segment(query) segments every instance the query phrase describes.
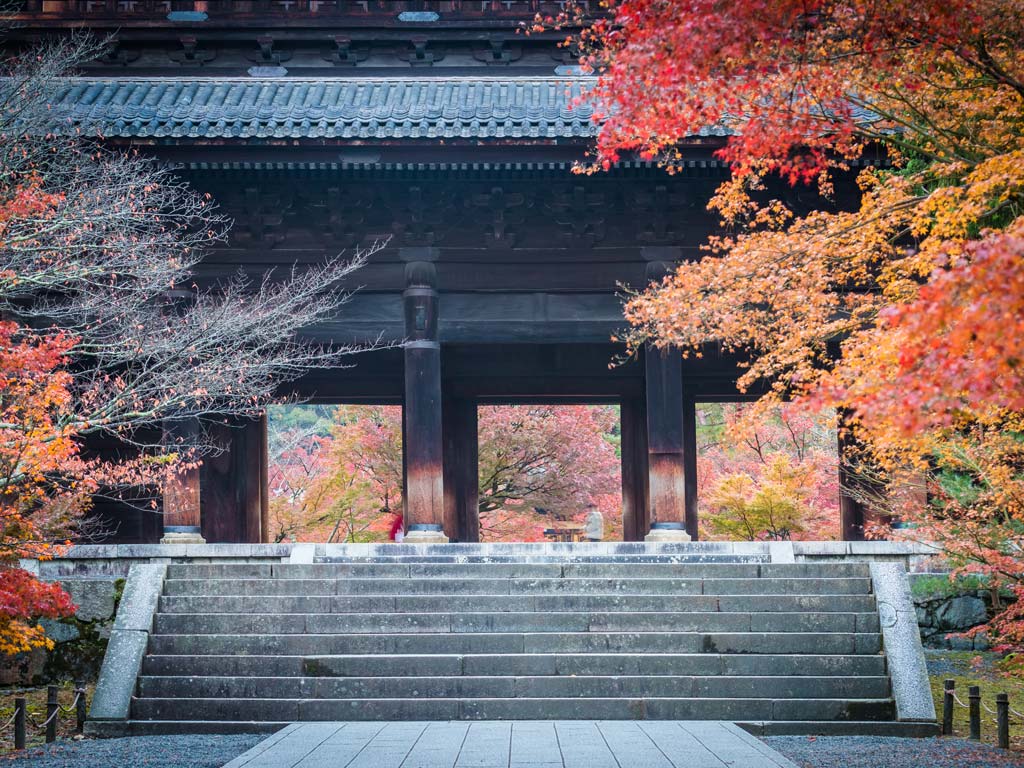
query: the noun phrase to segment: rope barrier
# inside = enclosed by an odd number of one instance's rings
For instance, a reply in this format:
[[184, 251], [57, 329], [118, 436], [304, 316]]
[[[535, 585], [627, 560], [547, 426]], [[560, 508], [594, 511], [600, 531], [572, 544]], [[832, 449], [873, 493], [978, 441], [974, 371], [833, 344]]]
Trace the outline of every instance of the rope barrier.
[[958, 697], [953, 689], [946, 689], [946, 692], [949, 692], [956, 704], [964, 708], [969, 708], [969, 704], [964, 704]]
[[9, 726], [13, 724], [16, 719], [18, 715], [17, 709], [15, 710], [10, 719], [0, 726], [0, 731], [4, 730]]
[[46, 705], [48, 716], [43, 722], [38, 722], [32, 715], [24, 697], [15, 698], [15, 711], [8, 720], [0, 725], [0, 733], [13, 724], [15, 749], [24, 749], [26, 745], [26, 730], [30, 726], [40, 732], [45, 731], [46, 742], [51, 743], [57, 740], [57, 723], [60, 714], [76, 713], [76, 729], [79, 734], [83, 732], [86, 716], [85, 690], [81, 683], [75, 682], [74, 699], [68, 705], [62, 706], [59, 701], [59, 686], [48, 686]]
[[42, 730], [54, 720], [60, 711], [58, 707], [43, 723], [37, 723], [33, 717], [27, 713], [27, 719], [29, 723], [38, 730]]
[[69, 705], [65, 706], [59, 706], [59, 711], [69, 715], [75, 708], [83, 692], [80, 690], [78, 690], [74, 699]]

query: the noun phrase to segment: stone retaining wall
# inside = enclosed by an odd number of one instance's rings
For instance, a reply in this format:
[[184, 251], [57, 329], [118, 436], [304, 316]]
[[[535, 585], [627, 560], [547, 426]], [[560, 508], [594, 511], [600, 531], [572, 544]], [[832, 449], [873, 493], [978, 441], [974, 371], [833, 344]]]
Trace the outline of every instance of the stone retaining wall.
[[[949, 593], [927, 594], [914, 594], [914, 602], [923, 645], [930, 648], [985, 651], [990, 649], [988, 638], [983, 634], [973, 637], [949, 637], [950, 634], [959, 634], [986, 623], [993, 614], [991, 591], [984, 589], [964, 589], [958, 592], [951, 583]], [[948, 579], [948, 574], [942, 573], [911, 574], [911, 585], [924, 579]]]

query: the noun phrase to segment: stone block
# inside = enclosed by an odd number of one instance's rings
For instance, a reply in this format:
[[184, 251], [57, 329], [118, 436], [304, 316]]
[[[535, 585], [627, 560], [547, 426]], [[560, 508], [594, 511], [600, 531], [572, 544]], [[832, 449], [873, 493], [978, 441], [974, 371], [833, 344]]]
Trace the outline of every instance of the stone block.
[[[347, 656], [313, 656], [303, 659], [303, 674], [315, 677], [359, 677], [382, 676], [457, 676], [463, 674], [462, 667], [463, 657], [455, 654], [440, 655], [412, 656], [351, 655]], [[467, 670], [465, 674], [482, 674]]]
[[117, 545], [108, 544], [104, 545], [75, 545], [69, 548], [67, 552], [62, 556], [61, 560], [86, 559], [99, 559], [116, 558], [118, 555], [118, 549]]
[[154, 616], [163, 586], [167, 565], [136, 564], [131, 566], [117, 614], [114, 626], [114, 630], [131, 630], [149, 632], [153, 626]]
[[435, 720], [453, 720], [459, 718], [459, 699], [442, 699], [366, 700], [353, 699], [349, 700], [311, 700], [298, 703], [297, 719], [305, 721], [326, 721]]
[[971, 596], [958, 596], [941, 603], [935, 611], [936, 627], [941, 630], [946, 631], [966, 630], [984, 623], [988, 620], [988, 615], [985, 601], [977, 597]]
[[463, 658], [463, 674], [470, 675], [539, 675], [572, 674], [561, 671], [557, 666], [560, 657], [552, 655], [521, 654], [508, 656], [492, 655], [468, 655]]
[[651, 699], [646, 701], [645, 711], [648, 718], [659, 720], [772, 720], [772, 701], [768, 699], [757, 699], [739, 700], [724, 698], [691, 698], [689, 699]]
[[303, 675], [302, 659], [297, 657], [253, 656], [218, 656], [214, 655], [192, 656], [164, 656], [148, 654], [144, 660], [142, 673], [146, 675], [163, 676], [273, 676], [296, 677]]
[[72, 624], [66, 623], [59, 620], [49, 619], [40, 619], [39, 624], [43, 629], [47, 638], [58, 644], [69, 642], [80, 638], [81, 634], [78, 628]]
[[316, 548], [314, 544], [308, 544], [305, 543], [292, 545], [287, 561], [290, 564], [312, 564], [316, 556]]
[[414, 613], [398, 614], [350, 614], [309, 615], [305, 617], [306, 631], [313, 633], [398, 633], [417, 632], [421, 633], [448, 632], [451, 627], [451, 617], [447, 614], [418, 614]]
[[769, 542], [769, 549], [771, 562], [783, 564], [788, 563], [795, 563], [795, 552], [793, 542], [789, 541], [781, 541], [777, 542]]
[[122, 720], [128, 718], [137, 677], [140, 672], [147, 645], [149, 635], [147, 631], [128, 629], [115, 629], [111, 634], [101, 669], [100, 676], [90, 708], [89, 717], [95, 720]]
[[893, 702], [887, 698], [874, 700], [810, 699], [778, 699], [773, 702], [771, 719], [779, 721], [837, 720], [877, 721], [893, 719]]
[[702, 635], [700, 641], [701, 651], [711, 653], [774, 653], [809, 654], [845, 654], [856, 653], [854, 635], [829, 633], [791, 633], [711, 633]]
[[872, 584], [878, 603], [885, 650], [888, 659], [897, 715], [900, 720], [913, 720], [934, 721], [936, 717], [923, 650], [906, 572], [901, 563], [887, 563], [873, 562], [871, 566]]
[[77, 607], [76, 618], [83, 621], [109, 620], [113, 618], [115, 608], [116, 586], [116, 581], [111, 579], [87, 579], [77, 580], [69, 579], [61, 582], [63, 587], [68, 593]]
[[807, 558], [813, 559], [824, 558], [841, 558], [846, 556], [850, 553], [849, 542], [841, 541], [829, 541], [813, 542], [793, 541], [794, 555], [798, 561]]
[[[621, 631], [704, 632], [744, 632], [750, 630], [751, 616], [745, 613], [657, 612], [648, 613], [634, 612], [619, 612], [605, 613], [597, 612], [589, 614], [589, 629], [593, 631], [614, 632]], [[582, 614], [583, 619], [587, 618], [586, 614]]]
[[852, 633], [856, 631], [857, 614], [836, 612], [824, 613], [789, 613], [761, 612], [750, 615], [749, 630], [756, 632], [838, 632]]
[[870, 578], [869, 568], [867, 563], [847, 561], [823, 562], [819, 561], [805, 561], [797, 563], [769, 563], [758, 566], [760, 577], [791, 579], [796, 578], [834, 578], [841, 577]]
[[866, 578], [840, 577], [838, 578], [772, 578], [750, 579], [728, 579], [706, 578], [703, 583], [703, 594], [730, 595], [756, 595], [801, 594], [811, 595], [868, 594], [870, 590], [870, 581]]
[[588, 615], [581, 613], [505, 613], [459, 613], [451, 614], [451, 632], [463, 633], [520, 632], [584, 632], [588, 630]]
[[[193, 720], [234, 721], [282, 721], [293, 722], [299, 719], [299, 700], [261, 699], [209, 699], [195, 698], [188, 702], [189, 718]], [[162, 720], [180, 718], [181, 701], [176, 698], [142, 698], [135, 702], [134, 713], [135, 719], [148, 720]]]

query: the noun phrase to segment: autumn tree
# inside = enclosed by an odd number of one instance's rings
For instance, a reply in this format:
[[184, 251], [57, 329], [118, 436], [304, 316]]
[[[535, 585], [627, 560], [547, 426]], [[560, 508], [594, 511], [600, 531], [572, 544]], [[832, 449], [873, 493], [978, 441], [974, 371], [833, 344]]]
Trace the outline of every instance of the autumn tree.
[[[386, 540], [391, 521], [385, 511], [394, 503], [396, 513], [400, 513], [401, 484], [395, 485], [395, 458], [391, 450], [378, 440], [380, 434], [393, 434], [380, 428], [390, 415], [387, 409], [340, 407], [332, 410], [334, 425], [327, 437], [320, 433], [320, 421], [296, 415], [296, 411], [310, 411], [308, 406], [292, 406], [284, 409], [276, 408], [271, 411], [268, 460], [271, 521], [274, 541], [293, 540], [349, 543]], [[401, 447], [397, 447], [397, 468], [401, 470]]]
[[485, 540], [523, 540], [526, 534], [533, 540], [540, 540], [551, 521], [560, 518], [581, 522], [588, 504], [595, 504], [606, 520], [606, 535], [610, 538], [621, 537], [620, 465], [614, 448], [606, 437], [614, 428], [618, 415], [613, 408], [594, 406], [488, 406], [479, 408], [479, 505], [481, 538]]
[[836, 433], [826, 420], [793, 408], [762, 409], [732, 404], [701, 404], [698, 413], [698, 492], [702, 511], [701, 522], [707, 538], [827, 540], [836, 537], [839, 500], [839, 481]]
[[[479, 408], [479, 510], [482, 540], [543, 540], [543, 530], [558, 519], [581, 521], [588, 504], [595, 504], [605, 517], [608, 537], [621, 537], [621, 507], [618, 458], [611, 437], [617, 418], [613, 408], [581, 406], [487, 406]], [[300, 463], [294, 468], [286, 454], [272, 462], [271, 479], [272, 507], [287, 504], [295, 530], [302, 530], [306, 539], [325, 536], [324, 522], [340, 521], [342, 531], [355, 525], [365, 540], [386, 538], [390, 521], [382, 510], [402, 513], [402, 416], [400, 406], [339, 406], [331, 440], [321, 442], [292, 433], [292, 439], [298, 438]], [[314, 475], [308, 489], [286, 503], [279, 478], [294, 477], [306, 478]], [[333, 495], [343, 488], [353, 490], [340, 505]]]
[[[364, 255], [254, 280], [240, 275], [215, 285], [195, 286], [190, 273], [209, 248], [226, 239], [230, 223], [207, 196], [190, 188], [167, 167], [135, 153], [105, 146], [101, 137], [81, 136], [56, 120], [48, 107], [72, 68], [98, 54], [102, 46], [89, 38], [71, 37], [5, 63], [0, 85], [0, 352], [0, 572], [0, 582], [13, 586], [0, 607], [0, 640], [7, 651], [46, 643], [33, 618], [71, 610], [70, 602], [16, 569], [18, 557], [52, 556], [76, 532], [94, 494], [152, 489], [219, 448], [204, 428], [229, 416], [254, 416], [273, 400], [279, 385], [313, 367], [337, 366], [354, 348], [318, 346], [303, 340], [299, 330], [336, 313], [347, 296], [341, 282], [362, 263]], [[82, 447], [91, 436], [110, 436], [124, 445], [123, 459], [101, 461], [88, 458]], [[173, 425], [187, 422], [199, 426], [169, 445], [161, 437]]]
[[[724, 224], [706, 243], [706, 258], [682, 265], [661, 284], [639, 288], [626, 307], [634, 344], [674, 345], [693, 355], [712, 342], [748, 361], [740, 386], [771, 382], [767, 406], [792, 397], [798, 405], [841, 410], [848, 418], [848, 440], [861, 447], [856, 466], [872, 499], [913, 525], [912, 534], [939, 541], [962, 566], [980, 569], [1024, 594], [1021, 523], [1024, 518], [1024, 254], [1020, 248], [1024, 229], [1024, 57], [1021, 50], [1024, 10], [1017, 0], [744, 2], [608, 0], [605, 15], [590, 19], [580, 4], [561, 19], [538, 20], [539, 25], [582, 24], [573, 34], [584, 64], [597, 75], [590, 93], [601, 127], [589, 173], [634, 154], [674, 167], [685, 154], [687, 143], [711, 127], [728, 137], [717, 153], [734, 171], [710, 203]], [[832, 203], [834, 189], [865, 159], [870, 164], [856, 175], [860, 200], [843, 207]], [[819, 200], [810, 212], [795, 205], [779, 181], [811, 185]], [[909, 503], [924, 494], [898, 492], [916, 482], [931, 495], [929, 505]], [[996, 625], [1015, 648], [1024, 632]]]

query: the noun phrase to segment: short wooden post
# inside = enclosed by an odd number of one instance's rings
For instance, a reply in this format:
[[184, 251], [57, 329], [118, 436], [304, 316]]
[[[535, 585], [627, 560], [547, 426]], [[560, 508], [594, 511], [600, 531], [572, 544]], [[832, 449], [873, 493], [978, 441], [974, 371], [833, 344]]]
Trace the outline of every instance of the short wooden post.
[[15, 705], [15, 719], [14, 723], [15, 731], [14, 742], [16, 750], [21, 750], [26, 748], [26, 717], [27, 713], [26, 700], [23, 696], [14, 699]]
[[976, 686], [969, 686], [969, 715], [970, 719], [969, 732], [969, 740], [981, 741], [981, 727], [980, 706], [981, 700], [980, 687]]
[[86, 691], [84, 682], [77, 680], [75, 686], [76, 698], [75, 706], [76, 710], [76, 734], [83, 734], [87, 715]]
[[1002, 749], [1009, 749], [1010, 745], [1009, 740], [1009, 702], [1007, 693], [998, 693], [996, 697], [997, 725], [997, 737], [998, 747]]
[[45, 739], [46, 743], [52, 743], [56, 741], [57, 726], [58, 698], [58, 687], [52, 685], [47, 687], [47, 693], [46, 714], [47, 720], [45, 728]]
[[953, 730], [954, 708], [955, 703], [954, 698], [955, 680], [947, 678], [944, 682], [943, 711], [942, 724], [941, 731], [942, 735], [953, 735]]

